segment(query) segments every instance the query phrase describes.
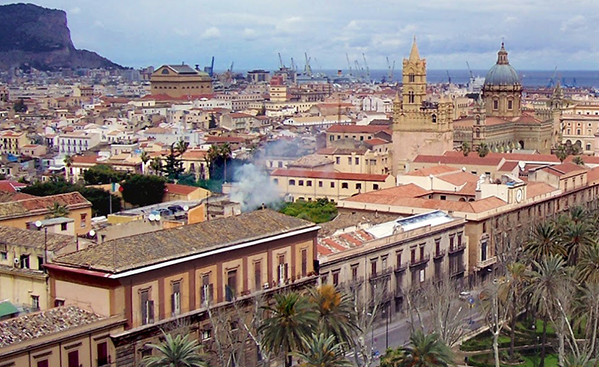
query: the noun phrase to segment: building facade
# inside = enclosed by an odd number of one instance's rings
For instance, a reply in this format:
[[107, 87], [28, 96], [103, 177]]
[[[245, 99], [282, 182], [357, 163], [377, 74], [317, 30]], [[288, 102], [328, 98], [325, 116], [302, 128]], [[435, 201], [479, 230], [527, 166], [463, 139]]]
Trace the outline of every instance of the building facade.
[[174, 98], [189, 97], [212, 94], [212, 79], [207, 73], [197, 70], [195, 70], [187, 65], [164, 65], [158, 68], [151, 76], [151, 91], [152, 95], [157, 95], [162, 94]]

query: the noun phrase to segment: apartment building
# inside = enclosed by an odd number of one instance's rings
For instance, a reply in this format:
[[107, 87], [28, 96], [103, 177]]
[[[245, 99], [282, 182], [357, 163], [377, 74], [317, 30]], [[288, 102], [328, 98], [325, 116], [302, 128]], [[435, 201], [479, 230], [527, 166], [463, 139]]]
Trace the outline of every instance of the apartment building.
[[30, 143], [30, 139], [27, 137], [26, 132], [18, 132], [7, 130], [0, 132], [0, 154], [8, 154], [19, 155], [22, 148]]
[[[226, 308], [233, 300], [248, 299], [257, 293], [268, 295], [272, 292], [303, 287], [316, 282], [316, 238], [319, 227], [309, 222], [268, 210], [261, 210], [235, 216], [107, 241], [84, 250], [58, 257], [48, 266], [52, 299], [63, 299], [65, 304], [93, 310], [100, 315], [125, 317], [125, 332], [112, 337], [117, 349], [117, 364], [138, 362], [151, 351], [146, 344], [158, 341], [162, 328], [178, 320], [184, 325], [189, 325], [192, 336], [200, 340], [209, 339], [213, 331], [207, 307]], [[255, 365], [257, 354], [255, 348], [252, 353], [246, 353], [245, 365]]]
[[101, 135], [97, 133], [85, 131], [76, 131], [68, 133], [58, 135], [58, 143], [59, 153], [62, 154], [72, 155], [81, 153], [88, 150], [93, 147], [97, 145], [101, 142]]

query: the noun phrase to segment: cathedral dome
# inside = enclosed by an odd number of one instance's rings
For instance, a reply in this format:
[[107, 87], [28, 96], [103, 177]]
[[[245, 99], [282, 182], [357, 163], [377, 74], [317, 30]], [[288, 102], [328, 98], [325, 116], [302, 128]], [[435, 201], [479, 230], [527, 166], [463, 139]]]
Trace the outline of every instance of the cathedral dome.
[[520, 80], [518, 75], [516, 71], [509, 63], [507, 56], [508, 54], [504, 47], [503, 42], [501, 48], [498, 54], [498, 58], [497, 62], [488, 72], [485, 78], [484, 86], [499, 86], [516, 85], [520, 85]]

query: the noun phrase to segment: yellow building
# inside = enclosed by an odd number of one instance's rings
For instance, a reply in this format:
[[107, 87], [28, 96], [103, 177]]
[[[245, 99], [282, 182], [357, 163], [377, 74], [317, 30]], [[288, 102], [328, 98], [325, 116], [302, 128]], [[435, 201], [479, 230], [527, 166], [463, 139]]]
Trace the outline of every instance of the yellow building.
[[395, 186], [394, 177], [390, 175], [376, 174], [346, 173], [315, 170], [299, 169], [277, 169], [270, 174], [280, 193], [286, 195], [287, 199], [292, 201], [301, 200], [316, 200], [320, 198], [324, 198], [335, 201], [347, 198], [357, 194], [369, 192], [391, 187]]
[[86, 235], [91, 228], [92, 204], [88, 201], [78, 192], [24, 199], [10, 202], [0, 203], [0, 225], [24, 229], [28, 229], [28, 223], [46, 219], [46, 217], [52, 214], [52, 208], [55, 203], [66, 208], [68, 211], [67, 217], [73, 219], [75, 224], [75, 233], [78, 235]]
[[26, 132], [2, 131], [0, 134], [0, 154], [5, 154], [9, 153], [15, 155], [19, 155], [22, 148], [27, 145], [31, 143], [27, 137]]
[[164, 65], [158, 68], [151, 76], [151, 92], [154, 96], [160, 94], [175, 98], [198, 96], [204, 95], [212, 93], [212, 80], [208, 74], [199, 70], [195, 70], [187, 65]]
[[117, 317], [104, 317], [74, 306], [65, 306], [26, 315], [0, 322], [0, 366], [20, 367], [24, 366], [35, 367], [108, 367], [116, 360], [115, 348], [111, 340], [111, 335], [121, 332], [125, 323], [125, 319]]
[[454, 102], [449, 101], [431, 102], [427, 100], [426, 60], [420, 58], [415, 38], [408, 58], [403, 60], [403, 87], [401, 99], [397, 96], [394, 102], [393, 133], [393, 164], [392, 171], [394, 175], [404, 172], [408, 169], [409, 164], [418, 154], [441, 154], [446, 151], [453, 150], [453, 132], [452, 127]]

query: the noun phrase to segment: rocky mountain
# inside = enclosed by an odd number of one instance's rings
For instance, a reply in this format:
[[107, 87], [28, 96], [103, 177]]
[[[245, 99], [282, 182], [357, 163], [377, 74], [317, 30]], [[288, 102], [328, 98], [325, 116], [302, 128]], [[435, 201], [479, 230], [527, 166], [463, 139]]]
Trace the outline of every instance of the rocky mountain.
[[67, 13], [61, 10], [49, 9], [30, 4], [10, 4], [0, 6], [0, 69], [5, 70], [14, 67], [33, 67], [40, 70], [55, 70], [63, 68], [122, 68], [120, 66], [94, 52], [76, 49], [70, 37], [70, 31], [67, 25]]

